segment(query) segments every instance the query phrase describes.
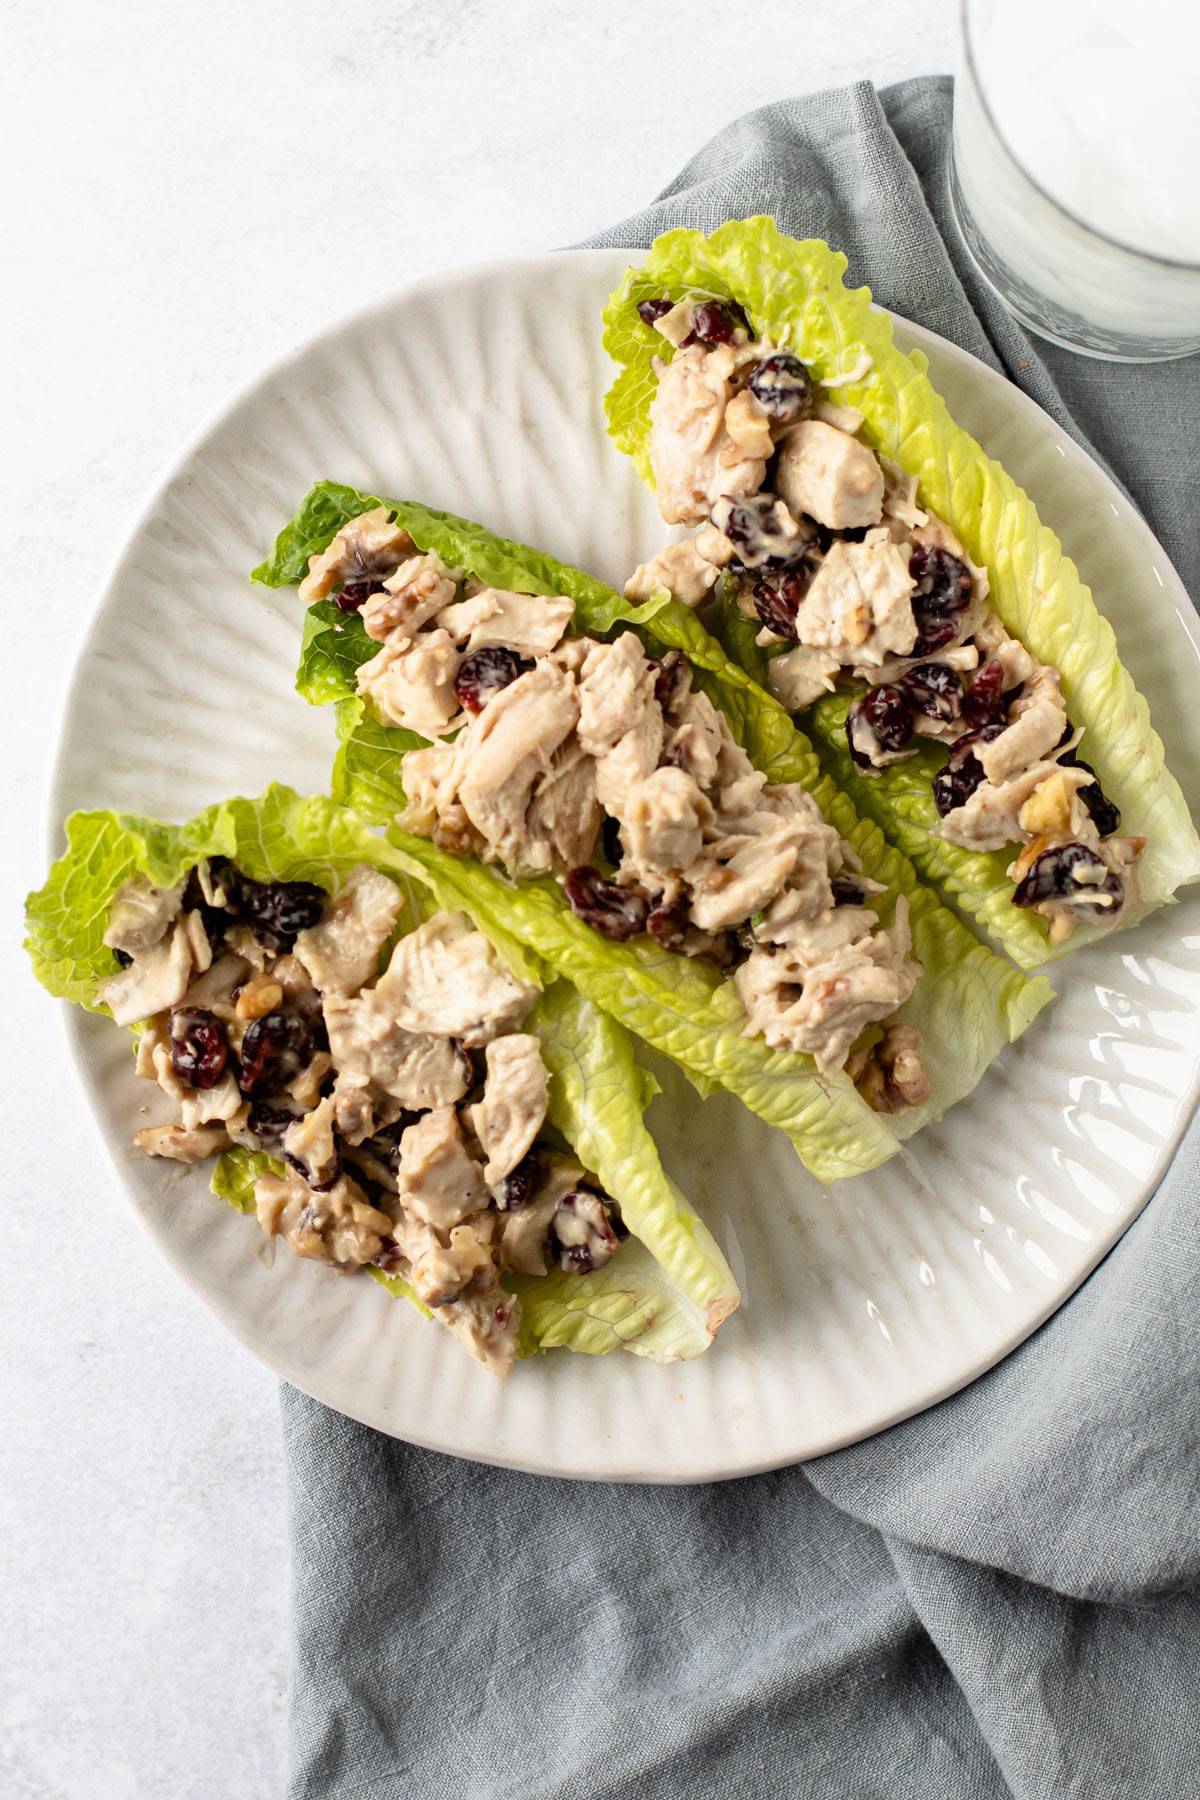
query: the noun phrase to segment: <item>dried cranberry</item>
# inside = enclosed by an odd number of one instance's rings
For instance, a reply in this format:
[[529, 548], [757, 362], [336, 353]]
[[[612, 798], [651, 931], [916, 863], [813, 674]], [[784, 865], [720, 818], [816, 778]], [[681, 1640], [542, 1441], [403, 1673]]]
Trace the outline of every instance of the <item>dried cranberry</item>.
[[252, 1105], [247, 1122], [247, 1130], [264, 1144], [278, 1145], [286, 1131], [298, 1116], [285, 1108], [273, 1106], [262, 1100]]
[[216, 1086], [224, 1074], [228, 1059], [229, 1047], [224, 1026], [211, 1011], [200, 1008], [177, 1008], [170, 1016], [170, 1044], [172, 1068], [179, 1079], [195, 1089], [210, 1089]]
[[869, 690], [849, 708], [846, 721], [847, 740], [852, 758], [857, 766], [868, 769], [878, 767], [874, 752], [899, 753], [905, 749], [913, 735], [913, 717], [904, 693], [895, 685], [883, 684]]
[[860, 884], [846, 877], [836, 876], [831, 882], [834, 906], [863, 906], [866, 898], [865, 891]]
[[812, 384], [808, 370], [798, 357], [787, 351], [777, 351], [764, 358], [751, 372], [748, 385], [755, 398], [772, 419], [782, 423], [792, 423], [806, 411], [811, 400]]
[[962, 716], [973, 729], [1001, 722], [1005, 716], [1006, 704], [1003, 686], [1004, 678], [1003, 665], [994, 659], [982, 665], [974, 674], [962, 704]]
[[796, 536], [786, 533], [780, 524], [780, 511], [785, 510], [777, 495], [764, 491], [741, 499], [724, 496], [717, 501], [710, 515], [710, 521], [733, 544], [736, 553], [729, 566], [734, 573], [793, 567], [807, 558], [813, 539], [803, 528]]
[[646, 930], [663, 948], [673, 949], [680, 945], [689, 927], [689, 915], [690, 905], [687, 893], [682, 889], [670, 899], [660, 898], [651, 909], [646, 921]]
[[1096, 908], [1097, 913], [1112, 916], [1124, 902], [1124, 885], [1092, 849], [1080, 843], [1069, 843], [1041, 852], [1015, 890], [1012, 902], [1019, 907], [1030, 907], [1046, 901], [1061, 900], [1068, 904], [1085, 904], [1093, 896], [1108, 896], [1112, 904]]
[[762, 624], [778, 637], [794, 641], [799, 640], [796, 622], [798, 611], [807, 590], [804, 581], [795, 573], [786, 573], [775, 579], [759, 578], [752, 590], [752, 598], [756, 613]]
[[671, 310], [675, 303], [668, 298], [650, 298], [639, 302], [637, 306], [637, 312], [642, 321], [649, 326], [653, 327], [658, 319]]
[[128, 968], [133, 963], [133, 958], [131, 954], [117, 947], [113, 953], [120, 968]]
[[735, 334], [740, 329], [749, 333], [748, 322], [742, 308], [733, 302], [705, 301], [695, 306], [691, 330], [684, 344], [699, 342], [707, 347], [732, 342]]
[[399, 1159], [400, 1141], [405, 1131], [423, 1116], [420, 1111], [403, 1109], [397, 1119], [377, 1132], [365, 1145], [380, 1161], [396, 1167]]
[[669, 650], [656, 665], [654, 692], [654, 699], [665, 712], [680, 698], [688, 686], [690, 678], [687, 659], [683, 652], [678, 650]]
[[541, 1179], [542, 1171], [540, 1161], [534, 1152], [529, 1152], [494, 1189], [496, 1205], [499, 1209], [511, 1211], [527, 1205], [532, 1198]]
[[611, 866], [618, 867], [623, 859], [624, 851], [620, 836], [620, 825], [618, 819], [606, 814], [601, 829], [601, 844], [604, 854]]
[[313, 1192], [321, 1193], [329, 1191], [337, 1182], [342, 1173], [340, 1158], [335, 1154], [331, 1164], [326, 1166], [321, 1180], [314, 1179], [315, 1171], [311, 1170], [302, 1158], [284, 1149], [282, 1152], [283, 1160], [300, 1175], [302, 1179]]
[[974, 746], [996, 739], [1005, 727], [997, 724], [983, 727], [958, 738], [951, 747], [948, 762], [934, 779], [932, 786], [935, 805], [940, 816], [945, 817], [949, 812], [966, 803], [984, 779], [984, 770], [974, 751]]
[[622, 886], [606, 879], [595, 867], [584, 865], [571, 871], [565, 878], [564, 887], [572, 912], [606, 937], [616, 941], [626, 941], [646, 930], [649, 905], [646, 895], [636, 888]]
[[393, 1238], [384, 1238], [375, 1259], [375, 1265], [384, 1273], [390, 1276], [404, 1276], [408, 1267], [407, 1261]]
[[455, 693], [460, 705], [477, 715], [492, 698], [534, 665], [510, 649], [499, 646], [485, 646], [466, 655], [460, 664], [454, 683]]
[[308, 1060], [313, 1046], [312, 1023], [296, 1013], [287, 1014], [275, 1011], [255, 1020], [247, 1028], [241, 1044], [239, 1087], [247, 1095], [257, 1091], [268, 1094], [281, 1089], [300, 1072]]
[[383, 585], [366, 580], [344, 584], [333, 597], [335, 605], [344, 613], [349, 614], [359, 612], [368, 599], [375, 594], [385, 591]]
[[[1107, 797], [1098, 779], [1078, 789], [1078, 794], [1102, 838], [1119, 830], [1121, 816], [1119, 808]], [[1078, 768], [1094, 776], [1095, 772], [1091, 765], [1079, 757], [1071, 750], [1057, 758], [1061, 764]], [[1068, 726], [1068, 734], [1073, 736], [1073, 728]]]
[[959, 617], [970, 604], [972, 589], [970, 571], [961, 559], [937, 546], [918, 544], [912, 548], [909, 561], [909, 572], [916, 585], [910, 600], [918, 630], [914, 653], [919, 656], [927, 656], [949, 644], [959, 633]]
[[963, 710], [963, 686], [959, 674], [945, 663], [935, 662], [925, 662], [914, 665], [906, 672], [899, 684], [912, 708], [939, 722], [948, 723], [958, 719]]
[[299, 932], [318, 923], [323, 913], [328, 897], [326, 890], [313, 883], [301, 881], [261, 883], [242, 877], [240, 887], [240, 911], [256, 939], [266, 948], [276, 954], [290, 951]]
[[559, 1266], [568, 1273], [584, 1275], [592, 1272], [607, 1262], [619, 1246], [619, 1238], [609, 1206], [604, 1198], [592, 1189], [581, 1186], [560, 1199], [549, 1233], [548, 1245]]

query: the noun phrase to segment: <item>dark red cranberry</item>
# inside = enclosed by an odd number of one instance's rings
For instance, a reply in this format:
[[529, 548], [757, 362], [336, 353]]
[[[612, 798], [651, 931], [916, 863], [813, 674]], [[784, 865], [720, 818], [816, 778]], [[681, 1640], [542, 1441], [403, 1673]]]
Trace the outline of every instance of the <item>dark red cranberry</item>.
[[177, 1008], [170, 1017], [170, 1040], [172, 1068], [179, 1079], [195, 1089], [212, 1089], [221, 1079], [227, 1066], [229, 1047], [224, 1026], [211, 1011], [200, 1008]]
[[639, 302], [637, 306], [638, 315], [645, 324], [652, 327], [656, 324], [657, 320], [670, 311], [675, 303], [668, 298], [650, 298]]
[[[1119, 808], [1108, 797], [1097, 779], [1078, 790], [1079, 796], [1102, 838], [1108, 836], [1119, 830], [1121, 816]], [[1091, 765], [1079, 757], [1071, 750], [1057, 758], [1061, 764], [1078, 768], [1090, 774], [1096, 774]], [[1073, 735], [1073, 728], [1068, 726], [1068, 735]]]
[[1005, 727], [1001, 725], [989, 725], [963, 735], [951, 746], [948, 762], [934, 779], [932, 786], [935, 805], [940, 816], [944, 817], [952, 810], [966, 803], [984, 779], [984, 770], [973, 750], [977, 745], [994, 740]]
[[359, 612], [368, 599], [375, 594], [386, 591], [382, 585], [367, 580], [345, 584], [333, 597], [335, 605], [344, 613], [350, 614]]
[[672, 949], [679, 948], [689, 927], [689, 900], [686, 892], [681, 890], [670, 899], [660, 898], [651, 909], [646, 920], [646, 930], [662, 947]]
[[252, 1022], [247, 1028], [241, 1044], [239, 1086], [244, 1094], [277, 1092], [296, 1076], [307, 1063], [313, 1048], [312, 1022], [295, 1013], [272, 1012]]
[[960, 616], [970, 604], [972, 591], [970, 571], [961, 559], [937, 546], [918, 544], [912, 548], [909, 561], [909, 572], [916, 584], [911, 601], [918, 632], [913, 654], [927, 656], [946, 646], [958, 635]]
[[601, 829], [601, 845], [605, 856], [612, 867], [617, 868], [623, 859], [624, 851], [620, 836], [619, 820], [606, 814]]
[[[609, 1204], [606, 1199], [592, 1189], [581, 1186], [560, 1199], [549, 1233], [548, 1246], [559, 1267], [569, 1273], [585, 1276], [606, 1263], [619, 1247], [619, 1239]], [[586, 1223], [586, 1237], [583, 1243], [564, 1243], [558, 1234], [556, 1223], [560, 1215], [570, 1215]]]
[[755, 398], [772, 419], [782, 423], [791, 423], [800, 418], [811, 402], [812, 384], [808, 370], [798, 357], [787, 351], [778, 351], [769, 355], [755, 366], [750, 375], [748, 385]]
[[669, 650], [657, 664], [655, 674], [654, 697], [659, 706], [665, 711], [681, 698], [688, 686], [690, 678], [687, 659], [683, 652], [678, 650]]
[[1030, 907], [1046, 901], [1061, 900], [1068, 904], [1084, 904], [1094, 895], [1108, 895], [1111, 904], [1094, 909], [1098, 917], [1111, 916], [1120, 909], [1124, 898], [1124, 887], [1119, 877], [1109, 869], [1093, 850], [1081, 843], [1069, 843], [1048, 849], [1039, 855], [1015, 890], [1012, 902], [1019, 907]]
[[796, 621], [799, 609], [807, 591], [805, 583], [800, 576], [790, 571], [774, 579], [762, 578], [755, 582], [751, 594], [756, 613], [762, 624], [778, 637], [792, 641], [798, 641]]
[[846, 721], [847, 740], [852, 758], [858, 767], [869, 769], [879, 767], [873, 752], [897, 753], [905, 750], [913, 735], [913, 717], [902, 689], [890, 684], [883, 684], [870, 689], [850, 706]]
[[117, 948], [113, 953], [118, 965], [122, 968], [128, 968], [133, 963], [133, 957], [127, 952], [121, 949]]
[[[302, 1179], [313, 1192], [324, 1193], [334, 1187], [341, 1175], [341, 1160], [335, 1155], [331, 1164], [324, 1167], [320, 1170], [311, 1170], [302, 1158], [284, 1149], [282, 1153], [283, 1160], [300, 1175]], [[321, 1174], [321, 1179], [313, 1179], [316, 1173]]]
[[912, 708], [939, 722], [947, 723], [957, 720], [961, 716], [963, 707], [963, 686], [959, 674], [942, 662], [924, 662], [915, 665], [906, 672], [899, 684]]
[[252, 1105], [247, 1122], [247, 1128], [262, 1144], [278, 1145], [286, 1131], [298, 1116], [285, 1108], [273, 1106], [262, 1100]]
[[1004, 673], [1002, 664], [993, 660], [982, 665], [973, 675], [962, 705], [962, 717], [974, 729], [1002, 722], [1006, 711], [1006, 701], [1003, 687]]
[[616, 941], [625, 941], [642, 933], [646, 928], [649, 905], [647, 896], [637, 888], [622, 886], [608, 880], [593, 866], [584, 865], [571, 871], [565, 878], [564, 887], [572, 912], [606, 937]]
[[684, 344], [698, 342], [708, 347], [731, 342], [739, 329], [749, 332], [748, 322], [742, 308], [733, 302], [705, 301], [695, 307], [691, 331]]
[[400, 1141], [405, 1131], [423, 1116], [420, 1111], [404, 1109], [395, 1121], [379, 1130], [365, 1145], [380, 1161], [395, 1167], [399, 1162]]
[[408, 1265], [395, 1240], [391, 1238], [384, 1238], [374, 1264], [385, 1274], [391, 1276], [404, 1276]]
[[732, 572], [737, 573], [793, 567], [809, 556], [812, 539], [803, 529], [796, 537], [783, 536], [774, 511], [779, 504], [776, 494], [764, 491], [738, 500], [727, 496], [718, 500], [710, 515], [711, 523], [730, 540], [736, 553], [729, 566]]
[[510, 649], [499, 646], [485, 646], [467, 655], [460, 664], [454, 683], [456, 697], [461, 705], [472, 713], [478, 714], [495, 695], [533, 667], [532, 662]]
[[318, 924], [329, 896], [326, 890], [313, 883], [301, 881], [260, 883], [243, 877], [240, 884], [240, 912], [258, 942], [277, 955], [291, 950], [298, 932]]
[[834, 906], [863, 906], [866, 898], [865, 891], [860, 884], [850, 878], [836, 875], [831, 882]]
[[494, 1189], [497, 1208], [512, 1211], [528, 1205], [541, 1181], [542, 1167], [536, 1153], [530, 1152]]

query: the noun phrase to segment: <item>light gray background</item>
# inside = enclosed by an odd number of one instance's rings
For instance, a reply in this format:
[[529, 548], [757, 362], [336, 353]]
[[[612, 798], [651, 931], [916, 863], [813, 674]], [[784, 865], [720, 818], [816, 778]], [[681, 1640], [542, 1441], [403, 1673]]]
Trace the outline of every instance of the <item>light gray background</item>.
[[17, 947], [20, 899], [45, 873], [43, 790], [71, 655], [134, 508], [167, 458], [236, 384], [345, 309], [437, 267], [576, 241], [647, 201], [701, 143], [736, 114], [780, 96], [868, 76], [881, 83], [953, 65], [954, 0], [377, 0], [211, 0], [189, 7], [152, 0], [0, 0], [0, 124], [4, 177], [0, 211], [0, 479], [8, 544], [4, 568], [2, 1029], [5, 1152], [0, 1172], [0, 1788], [5, 1800], [260, 1800], [279, 1794], [287, 1671], [286, 1545], [274, 1378], [225, 1335], [153, 1255], [103, 1168], [67, 1068], [55, 1009], [33, 984]]

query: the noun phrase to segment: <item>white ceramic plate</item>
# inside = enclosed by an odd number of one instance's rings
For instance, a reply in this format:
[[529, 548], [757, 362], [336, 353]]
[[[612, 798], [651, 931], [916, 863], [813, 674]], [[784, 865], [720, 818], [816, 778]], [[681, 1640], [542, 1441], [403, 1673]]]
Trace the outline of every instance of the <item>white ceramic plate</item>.
[[[206, 1175], [139, 1158], [128, 1146], [148, 1089], [132, 1077], [126, 1035], [79, 1013], [69, 1020], [72, 1048], [107, 1151], [136, 1210], [165, 1256], [243, 1342], [287, 1379], [338, 1409], [396, 1436], [474, 1458], [562, 1475], [683, 1482], [745, 1473], [834, 1449], [929, 1405], [989, 1367], [1057, 1309], [1127, 1227], [1158, 1181], [1194, 1100], [1200, 1056], [1200, 901], [1193, 896], [1057, 971], [1058, 1001], [992, 1069], [976, 1093], [881, 1172], [824, 1190], [806, 1176], [787, 1144], [725, 1095], [700, 1104], [670, 1070], [650, 1116], [668, 1164], [723, 1242], [745, 1301], [705, 1358], [662, 1368], [623, 1353], [599, 1359], [555, 1353], [520, 1367], [505, 1387], [482, 1372], [447, 1335], [364, 1279], [341, 1280], [283, 1253], [272, 1259], [255, 1225], [209, 1196]], [[182, 819], [214, 799], [283, 779], [311, 792], [324, 789], [334, 740], [332, 713], [307, 708], [291, 691], [301, 620], [295, 594], [250, 587], [246, 575], [314, 479], [325, 476], [455, 509], [619, 582], [664, 536], [651, 498], [604, 436], [600, 400], [611, 374], [598, 342], [598, 309], [627, 261], [620, 252], [578, 252], [475, 268], [420, 284], [324, 333], [246, 391], [187, 448], [135, 527], [108, 583], [74, 675], [51, 797], [54, 853], [61, 819], [72, 807], [111, 806]], [[1094, 586], [1190, 794], [1200, 792], [1194, 613], [1164, 554], [1114, 485], [1016, 389], [941, 339], [901, 322], [901, 342], [921, 345], [955, 414], [1030, 490]]]

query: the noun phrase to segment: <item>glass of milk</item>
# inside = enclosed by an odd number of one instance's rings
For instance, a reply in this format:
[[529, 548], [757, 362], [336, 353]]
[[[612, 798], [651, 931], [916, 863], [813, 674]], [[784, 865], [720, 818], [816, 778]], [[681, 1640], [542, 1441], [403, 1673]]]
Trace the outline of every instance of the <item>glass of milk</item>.
[[960, 68], [955, 93], [951, 197], [962, 236], [982, 274], [1024, 325], [1045, 338], [1095, 356], [1130, 361], [1173, 358], [1200, 352], [1200, 0], [963, 0]]

